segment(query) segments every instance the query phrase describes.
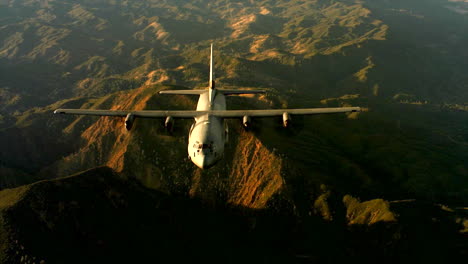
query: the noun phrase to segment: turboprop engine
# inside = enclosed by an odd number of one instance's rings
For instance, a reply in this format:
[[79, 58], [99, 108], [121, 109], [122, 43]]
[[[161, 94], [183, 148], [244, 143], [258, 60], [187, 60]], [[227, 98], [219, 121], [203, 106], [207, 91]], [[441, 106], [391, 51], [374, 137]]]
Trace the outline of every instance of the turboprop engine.
[[135, 120], [135, 116], [133, 114], [129, 113], [129, 115], [128, 113], [125, 119], [125, 127], [127, 131], [130, 131], [133, 126], [134, 120]]
[[286, 112], [284, 112], [283, 115], [283, 127], [287, 128], [291, 126], [291, 119], [290, 115]]
[[169, 116], [168, 117], [167, 116], [164, 124], [167, 131], [172, 131], [175, 121], [173, 117]]
[[252, 124], [251, 119], [249, 116], [244, 116], [242, 122], [243, 127], [247, 129], [248, 128], [250, 128]]

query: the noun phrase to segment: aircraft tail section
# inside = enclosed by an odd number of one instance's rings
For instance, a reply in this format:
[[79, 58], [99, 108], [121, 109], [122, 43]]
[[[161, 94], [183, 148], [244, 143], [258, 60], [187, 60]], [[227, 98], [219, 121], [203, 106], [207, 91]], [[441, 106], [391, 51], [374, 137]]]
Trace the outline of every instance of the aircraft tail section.
[[186, 95], [199, 95], [204, 94], [208, 92], [209, 94], [209, 99], [210, 107], [213, 101], [214, 103], [215, 93], [215, 88], [214, 73], [213, 52], [213, 44], [211, 44], [210, 61], [210, 66], [209, 85], [208, 90], [167, 90], [159, 91], [159, 94], [165, 94]]
[[213, 44], [211, 44], [210, 61], [210, 67], [209, 86], [209, 98], [210, 106], [213, 101], [214, 103], [215, 93], [215, 85], [214, 76], [213, 53]]
[[251, 94], [255, 94], [266, 93], [266, 91], [264, 90], [251, 90], [233, 89], [217, 89], [217, 92], [221, 93], [225, 95], [234, 95]]
[[158, 94], [167, 94], [184, 95], [198, 95], [208, 92], [205, 90], [163, 90], [158, 92], [160, 93]]
[[210, 69], [209, 84], [209, 88], [211, 89], [215, 89], [214, 73], [213, 56], [213, 44], [211, 44], [210, 62]]

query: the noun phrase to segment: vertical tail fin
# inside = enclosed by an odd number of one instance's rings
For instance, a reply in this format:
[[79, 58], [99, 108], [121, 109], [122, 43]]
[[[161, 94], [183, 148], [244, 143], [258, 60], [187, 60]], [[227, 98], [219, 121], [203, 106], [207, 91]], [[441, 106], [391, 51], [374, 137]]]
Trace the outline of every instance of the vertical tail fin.
[[211, 44], [210, 63], [210, 71], [209, 90], [209, 99], [210, 105], [211, 107], [211, 103], [214, 102], [215, 92], [215, 87], [214, 74], [213, 67], [214, 69], [213, 58], [213, 44]]
[[210, 62], [210, 75], [209, 86], [212, 90], [213, 89], [215, 88], [214, 77], [213, 66], [214, 68], [213, 61], [213, 44], [211, 44]]

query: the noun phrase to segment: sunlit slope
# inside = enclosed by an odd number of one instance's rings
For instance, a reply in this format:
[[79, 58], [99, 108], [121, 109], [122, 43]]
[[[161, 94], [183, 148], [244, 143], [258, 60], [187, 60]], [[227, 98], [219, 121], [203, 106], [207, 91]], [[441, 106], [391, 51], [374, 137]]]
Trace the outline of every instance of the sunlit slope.
[[[30, 111], [9, 128], [0, 131], [0, 138], [7, 148], [0, 150], [1, 156], [7, 171], [19, 170], [17, 178], [2, 174], [3, 188], [19, 185], [43, 178], [67, 175], [98, 166], [106, 165], [126, 175], [131, 175], [148, 187], [171, 193], [183, 193], [217, 204], [239, 205], [251, 208], [266, 208], [279, 200], [294, 204], [298, 195], [312, 204], [316, 196], [313, 192], [323, 184], [343, 195], [348, 194], [367, 199], [377, 198], [398, 199], [416, 197], [463, 205], [466, 200], [466, 180], [463, 176], [466, 171], [464, 145], [451, 136], [459, 127], [449, 127], [440, 131], [429, 131], [425, 126], [443, 126], [463, 117], [463, 113], [428, 114], [412, 106], [402, 112], [396, 105], [361, 113], [357, 116], [335, 115], [293, 117], [293, 128], [284, 129], [279, 119], [254, 119], [254, 129], [246, 132], [241, 127], [240, 120], [229, 120], [230, 132], [224, 159], [212, 169], [200, 171], [187, 158], [187, 136], [192, 120], [177, 120], [172, 134], [163, 128], [164, 120], [152, 119], [137, 119], [131, 131], [126, 131], [123, 124], [123, 118], [53, 115], [52, 110], [58, 108], [113, 109], [195, 109], [196, 97], [160, 95], [156, 92], [162, 89], [178, 89], [183, 87], [155, 85], [110, 94], [99, 98], [77, 98], [63, 101], [47, 107]], [[280, 108], [284, 100], [268, 90], [267, 96], [258, 97], [227, 97], [230, 108], [236, 109], [257, 108], [261, 109]], [[360, 105], [359, 100], [351, 97], [327, 103]], [[420, 117], [420, 121], [406, 120], [400, 117], [411, 111]], [[41, 137], [33, 136], [37, 131], [41, 131]]]
[[202, 86], [207, 77], [208, 44], [215, 43], [215, 59], [218, 83], [222, 85], [274, 87], [284, 94], [320, 99], [358, 93], [364, 97], [389, 99], [399, 94], [407, 95], [406, 101], [445, 104], [466, 104], [466, 39], [463, 29], [467, 27], [466, 15], [461, 12], [464, 3], [441, 0], [425, 1], [423, 5], [413, 1], [272, 1], [241, 2], [203, 1], [184, 3], [177, 1], [49, 1], [43, 2], [19, 1], [0, 3], [2, 18], [0, 22], [0, 88], [1, 112], [10, 113], [80, 95], [104, 95], [111, 92], [135, 88], [143, 84], [167, 83], [191, 86]]
[[[82, 116], [70, 116], [52, 115], [53, 109], [60, 108], [125, 109], [194, 109], [197, 97], [157, 95], [159, 89], [178, 89], [173, 86], [143, 86], [137, 89], [112, 94], [99, 98], [76, 98], [56, 103], [45, 108], [32, 110], [11, 126], [1, 131], [3, 148], [0, 153], [6, 169], [16, 168], [24, 174], [17, 173], [15, 182], [9, 183], [13, 177], [3, 174], [1, 178], [4, 183], [1, 188], [16, 186], [42, 178], [60, 175], [64, 176], [97, 166], [106, 165], [126, 174], [130, 174], [149, 187], [172, 193], [189, 193], [193, 196], [203, 197], [207, 200], [255, 208], [264, 208], [270, 199], [282, 189], [283, 183], [281, 173], [283, 167], [279, 155], [270, 150], [250, 132], [243, 132], [240, 128], [240, 122], [232, 122], [230, 138], [227, 148], [225, 159], [216, 167], [208, 171], [201, 172], [187, 158], [187, 136], [192, 120], [176, 120], [176, 130], [171, 134], [164, 129], [162, 119], [137, 119], [131, 132], [126, 131], [123, 125], [123, 118], [102, 118]], [[263, 102], [255, 107], [268, 108], [270, 104]], [[254, 99], [245, 98], [244, 101], [252, 103]], [[40, 137], [35, 136], [38, 130], [42, 132]]]
[[[164, 120], [153, 119], [138, 119], [133, 130], [129, 132], [124, 129], [122, 118], [92, 118], [96, 122], [82, 131], [80, 135], [82, 144], [74, 152], [59, 160], [42, 171], [40, 175], [65, 175], [85, 169], [105, 164], [119, 171], [137, 178], [146, 186], [168, 192], [179, 193], [185, 193], [218, 203], [227, 203], [254, 208], [264, 208], [272, 196], [280, 191], [283, 184], [281, 174], [282, 169], [281, 160], [277, 154], [273, 154], [266, 146], [251, 133], [243, 132], [239, 129], [240, 125], [236, 122], [230, 137], [231, 141], [228, 146], [225, 159], [216, 167], [207, 171], [202, 171], [195, 167], [188, 159], [187, 149], [188, 131], [192, 121], [176, 120], [176, 130], [172, 133], [165, 131], [163, 124]], [[180, 96], [172, 96], [158, 95], [155, 91], [174, 87], [157, 87], [142, 87], [138, 89], [119, 93], [109, 97], [111, 109], [194, 109], [195, 98]], [[81, 119], [91, 117], [79, 117], [62, 131], [66, 133], [79, 129], [76, 125]], [[60, 115], [53, 118], [62, 118]]]

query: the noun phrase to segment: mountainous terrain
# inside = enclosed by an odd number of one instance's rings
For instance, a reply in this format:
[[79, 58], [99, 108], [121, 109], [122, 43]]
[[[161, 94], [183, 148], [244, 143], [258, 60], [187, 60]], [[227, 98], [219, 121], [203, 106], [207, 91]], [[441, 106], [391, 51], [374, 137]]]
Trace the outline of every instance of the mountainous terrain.
[[358, 94], [366, 100], [387, 99], [393, 98], [398, 102], [440, 104], [460, 104], [464, 108], [467, 100], [466, 77], [466, 15], [459, 13], [467, 7], [463, 2], [439, 0], [417, 1], [357, 1], [353, 0], [289, 1], [195, 1], [188, 3], [177, 1], [55, 1], [1, 1], [0, 27], [1, 90], [2, 110], [7, 112], [34, 106], [43, 106], [63, 98], [81, 95], [104, 95], [113, 91], [135, 88], [145, 83], [175, 83], [188, 86], [204, 86], [207, 79], [208, 44], [213, 41], [216, 52], [216, 71], [220, 85], [257, 86], [279, 90], [283, 95], [293, 94], [315, 99], [339, 96], [348, 93]]
[[[153, 260], [152, 248], [157, 248], [161, 259], [182, 261], [207, 258], [206, 250], [216, 251], [207, 261], [228, 257], [234, 262], [252, 256], [252, 262], [335, 262], [348, 259], [367, 262], [384, 257], [389, 261], [416, 261], [423, 255], [426, 262], [441, 262], [451, 256], [466, 256], [468, 173], [468, 2], [443, 0], [407, 1], [392, 0], [192, 1], [165, 0], [161, 1], [79, 0], [52, 1], [0, 0], [0, 187], [2, 258], [4, 263], [25, 261], [50, 263], [85, 262], [110, 257], [112, 261]], [[237, 120], [229, 120], [230, 133], [223, 162], [209, 170], [199, 170], [187, 159], [186, 146], [190, 121], [177, 120], [173, 132], [165, 131], [162, 120], [137, 120], [132, 131], [125, 131], [122, 118], [53, 116], [53, 110], [59, 108], [124, 109], [195, 109], [197, 97], [157, 95], [161, 89], [204, 89], [208, 82], [209, 43], [214, 43], [217, 87], [245, 89], [260, 88], [267, 90], [266, 95], [257, 97], [228, 97], [228, 109], [361, 106], [365, 112], [349, 115], [293, 117], [293, 128], [284, 130], [279, 119], [255, 119], [253, 130], [245, 131]], [[153, 239], [162, 232], [168, 241], [167, 246]], [[138, 241], [127, 251], [123, 250], [126, 241]], [[41, 239], [54, 244], [49, 248], [40, 245]], [[101, 231], [97, 231], [114, 219], [121, 219]], [[151, 221], [170, 226], [163, 230]], [[180, 256], [180, 249], [189, 251], [187, 257]], [[177, 243], [180, 236], [184, 243], [181, 249]], [[119, 255], [109, 256], [108, 252], [123, 252]], [[121, 237], [114, 237], [123, 225]], [[162, 209], [154, 204], [167, 203]]]

